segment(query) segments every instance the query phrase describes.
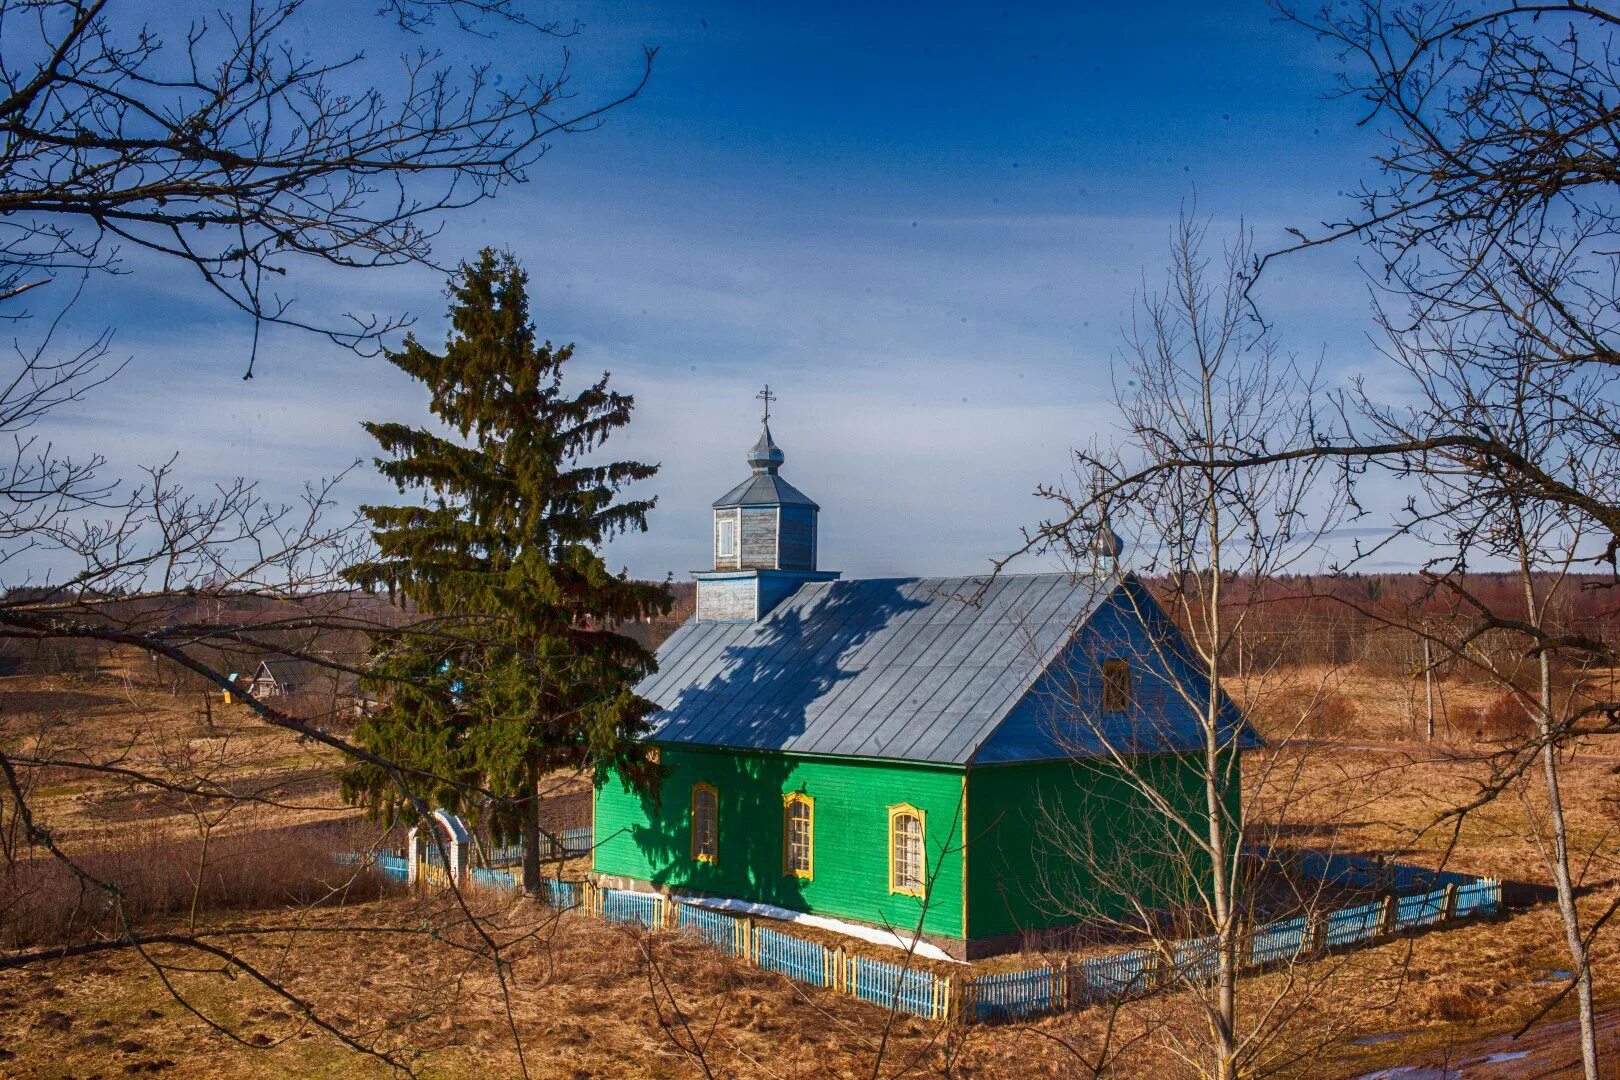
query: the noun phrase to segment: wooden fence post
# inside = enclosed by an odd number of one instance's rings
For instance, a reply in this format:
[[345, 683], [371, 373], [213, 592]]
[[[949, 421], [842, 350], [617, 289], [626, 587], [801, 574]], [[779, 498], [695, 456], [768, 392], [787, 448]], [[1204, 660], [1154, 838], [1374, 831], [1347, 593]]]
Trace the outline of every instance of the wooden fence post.
[[741, 921], [741, 929], [743, 936], [743, 948], [742, 957], [749, 962], [757, 965], [757, 945], [755, 937], [753, 921], [751, 917], [745, 916]]
[[1398, 902], [1392, 894], [1384, 898], [1383, 907], [1380, 917], [1379, 934], [1391, 934], [1397, 929]]
[[1323, 952], [1327, 949], [1329, 922], [1328, 917], [1318, 909], [1311, 912], [1308, 919], [1302, 944], [1302, 952], [1307, 955], [1315, 955]]
[[1458, 899], [1458, 886], [1454, 883], [1449, 883], [1444, 888], [1442, 915], [1443, 921], [1450, 921], [1456, 918]]
[[935, 1005], [935, 1019], [946, 1021], [950, 1019], [951, 1005], [954, 995], [954, 979], [950, 976], [946, 976], [942, 984], [936, 976], [935, 983], [936, 996]]
[[843, 946], [838, 946], [832, 951], [831, 956], [833, 968], [831, 984], [831, 988], [838, 992], [847, 992], [845, 972], [846, 954]]

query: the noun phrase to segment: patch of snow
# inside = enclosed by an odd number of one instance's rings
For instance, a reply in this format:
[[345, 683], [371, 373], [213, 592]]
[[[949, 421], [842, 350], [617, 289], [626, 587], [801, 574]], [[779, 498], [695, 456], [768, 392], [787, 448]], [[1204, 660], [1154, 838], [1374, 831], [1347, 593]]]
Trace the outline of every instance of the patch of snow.
[[1529, 1056], [1530, 1051], [1517, 1051], [1515, 1052], [1499, 1052], [1491, 1054], [1482, 1059], [1481, 1064], [1498, 1064], [1521, 1060]]
[[774, 905], [719, 898], [681, 897], [681, 902], [730, 913], [762, 917], [812, 927], [903, 950], [910, 950], [917, 956], [932, 960], [960, 963], [938, 947], [920, 939], [902, 935], [893, 931], [795, 911]]

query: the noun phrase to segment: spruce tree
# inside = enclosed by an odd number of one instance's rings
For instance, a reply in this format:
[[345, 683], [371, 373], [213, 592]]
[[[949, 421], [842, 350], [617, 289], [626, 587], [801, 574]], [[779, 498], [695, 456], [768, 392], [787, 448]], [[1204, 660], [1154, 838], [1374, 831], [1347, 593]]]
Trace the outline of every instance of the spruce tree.
[[443, 353], [432, 352], [411, 337], [386, 359], [424, 385], [443, 434], [399, 423], [364, 423], [382, 451], [376, 466], [402, 493], [421, 492], [418, 504], [364, 507], [379, 553], [347, 573], [353, 584], [409, 598], [421, 616], [376, 643], [372, 683], [387, 695], [387, 705], [362, 723], [355, 736], [368, 750], [438, 779], [358, 764], [344, 775], [344, 796], [392, 819], [417, 798], [428, 805], [478, 813], [486, 807], [465, 792], [480, 788], [497, 796], [488, 806], [497, 839], [523, 838], [525, 889], [539, 889], [538, 782], [551, 770], [612, 768], [634, 785], [648, 786], [659, 771], [641, 740], [652, 705], [630, 688], [655, 668], [653, 655], [615, 626], [669, 611], [669, 587], [610, 572], [599, 551], [604, 540], [629, 530], [643, 530], [654, 500], [619, 499], [623, 486], [653, 476], [657, 467], [632, 461], [597, 462], [595, 451], [631, 418], [633, 398], [610, 390], [608, 374], [574, 394], [562, 382], [573, 349], [539, 342], [528, 311], [527, 277], [511, 256], [485, 249], [474, 264], [463, 264], [449, 287], [451, 328]]

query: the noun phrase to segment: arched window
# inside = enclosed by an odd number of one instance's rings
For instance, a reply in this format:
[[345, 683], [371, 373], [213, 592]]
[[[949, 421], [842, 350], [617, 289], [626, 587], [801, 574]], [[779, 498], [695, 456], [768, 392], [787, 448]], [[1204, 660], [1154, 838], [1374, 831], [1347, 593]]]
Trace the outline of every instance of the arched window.
[[784, 796], [783, 828], [784, 844], [784, 874], [807, 879], [813, 878], [814, 812], [814, 799], [801, 792]]
[[692, 831], [691, 846], [693, 859], [711, 863], [716, 861], [718, 844], [718, 794], [716, 788], [706, 783], [697, 783], [692, 788]]
[[921, 896], [924, 890], [925, 861], [924, 856], [924, 813], [909, 804], [900, 804], [889, 809], [890, 853], [890, 892]]

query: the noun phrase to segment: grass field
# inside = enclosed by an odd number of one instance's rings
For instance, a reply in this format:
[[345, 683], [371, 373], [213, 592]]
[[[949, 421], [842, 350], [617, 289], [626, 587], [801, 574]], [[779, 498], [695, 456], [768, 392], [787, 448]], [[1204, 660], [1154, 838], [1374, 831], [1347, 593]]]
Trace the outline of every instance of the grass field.
[[[185, 890], [153, 899], [142, 916], [147, 931], [196, 923], [285, 992], [283, 997], [258, 984], [247, 970], [190, 950], [113, 951], [0, 973], [0, 1075], [77, 1078], [159, 1072], [175, 1076], [384, 1076], [400, 1065], [426, 1076], [703, 1076], [699, 1054], [715, 1076], [1083, 1075], [1100, 1065], [1120, 1076], [1187, 1074], [1178, 1052], [1201, 1038], [1196, 1006], [1181, 994], [1006, 1026], [950, 1030], [883, 1011], [729, 961], [676, 934], [645, 935], [575, 916], [555, 917], [507, 894], [468, 893], [479, 927], [502, 947], [504, 988], [469, 917], [446, 896], [412, 897], [365, 882], [319, 905], [270, 875], [194, 904]], [[232, 880], [254, 865], [290, 864], [291, 836], [368, 835], [355, 812], [338, 803], [330, 755], [215, 703], [210, 731], [193, 701], [115, 682], [20, 677], [0, 681], [7, 746], [59, 759], [72, 754], [216, 781], [247, 801], [151, 792], [115, 776], [93, 779], [63, 767], [31, 770], [31, 801], [58, 841], [74, 852], [135, 850], [187, 883], [204, 833]], [[1543, 902], [1506, 918], [1442, 930], [1245, 981], [1245, 1000], [1268, 1003], [1287, 1023], [1265, 1065], [1286, 1076], [1354, 1076], [1392, 1065], [1468, 1063], [1464, 1075], [1512, 1075], [1532, 1062], [1547, 1076], [1573, 1061], [1568, 1001], [1554, 1008], [1525, 1041], [1504, 1038], [1554, 998], [1566, 966], [1556, 914]], [[1248, 773], [1288, 778], [1287, 829], [1301, 844], [1406, 858], [1536, 887], [1549, 881], [1537, 850], [1538, 785], [1528, 782], [1454, 828], [1431, 827], [1436, 817], [1478, 791], [1479, 749], [1391, 743], [1398, 718], [1276, 752], [1260, 751]], [[1593, 920], [1614, 901], [1615, 762], [1599, 745], [1580, 747], [1566, 767], [1573, 845], [1583, 858], [1583, 908]], [[1609, 935], [1597, 938], [1598, 997], [1607, 1004], [1620, 999]], [[1367, 679], [1355, 694], [1370, 719], [1395, 696]]]

